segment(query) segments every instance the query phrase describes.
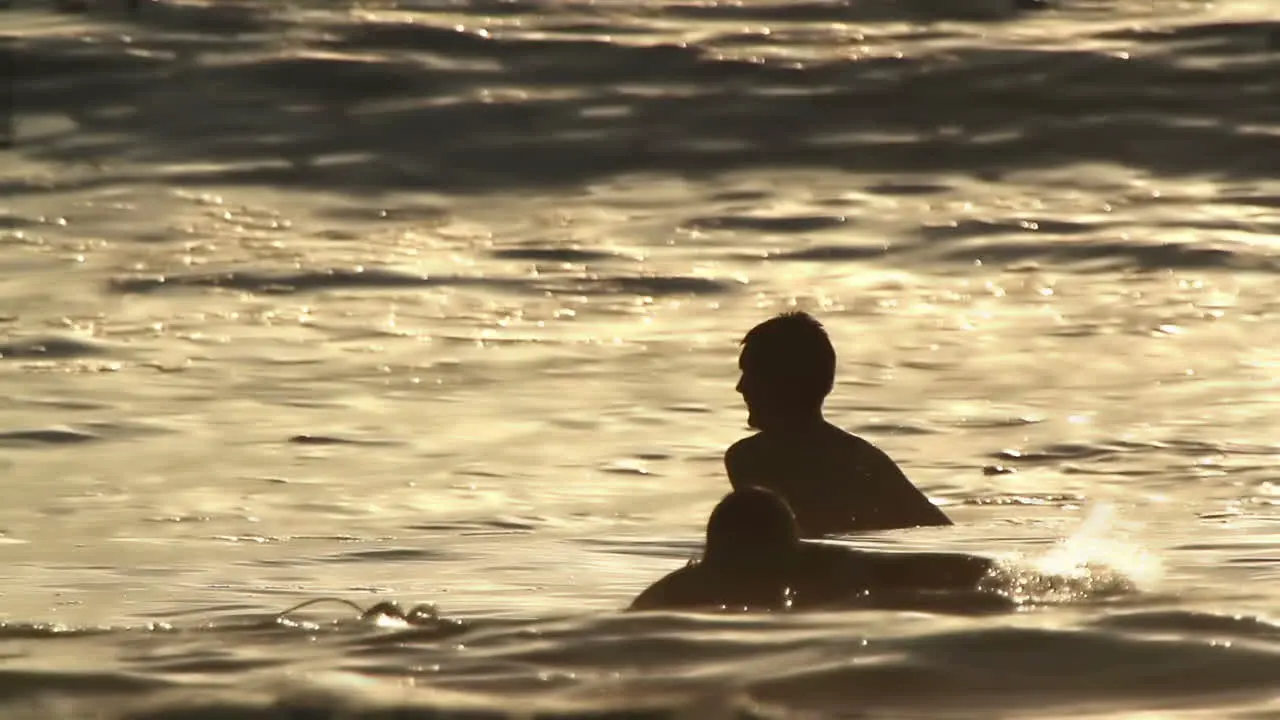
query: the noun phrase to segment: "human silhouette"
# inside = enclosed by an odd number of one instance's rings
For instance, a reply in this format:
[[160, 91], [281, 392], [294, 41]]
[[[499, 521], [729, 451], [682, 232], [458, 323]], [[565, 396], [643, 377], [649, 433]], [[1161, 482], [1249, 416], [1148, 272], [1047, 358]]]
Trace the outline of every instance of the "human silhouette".
[[805, 312], [791, 312], [772, 317], [751, 329], [743, 340], [739, 363], [742, 376], [737, 386], [748, 408], [748, 424], [760, 432], [734, 443], [725, 454], [726, 469], [733, 488], [757, 486], [775, 491], [787, 502], [795, 514], [802, 537], [813, 538], [829, 534], [923, 526], [952, 525], [951, 520], [918, 490], [889, 456], [866, 440], [826, 422], [822, 407], [833, 386], [837, 355], [821, 322]]
[[909, 591], [974, 591], [994, 564], [987, 558], [956, 553], [910, 553], [874, 552], [800, 540], [794, 514], [777, 494], [762, 488], [747, 488], [731, 492], [720, 501], [707, 520], [704, 557], [658, 580], [633, 600], [630, 610], [687, 609], [727, 609], [761, 611], [830, 607], [846, 601]]

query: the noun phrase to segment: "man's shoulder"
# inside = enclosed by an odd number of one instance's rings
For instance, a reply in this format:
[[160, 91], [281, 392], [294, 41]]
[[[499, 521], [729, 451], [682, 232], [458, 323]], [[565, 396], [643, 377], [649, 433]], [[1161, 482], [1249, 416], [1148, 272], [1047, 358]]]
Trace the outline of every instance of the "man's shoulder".
[[725, 452], [725, 464], [731, 468], [747, 462], [758, 456], [764, 445], [761, 432], [741, 439], [733, 443]]
[[726, 454], [750, 452], [764, 443], [764, 434], [761, 430], [751, 435], [742, 438], [732, 443], [728, 449]]
[[878, 449], [872, 442], [856, 434], [829, 422], [824, 425], [828, 436], [836, 442], [850, 447]]
[[866, 464], [883, 464], [887, 463], [896, 465], [885, 451], [867, 439], [834, 425], [829, 425], [828, 437], [840, 454], [861, 465]]
[[641, 593], [632, 603], [630, 610], [650, 610], [679, 607], [697, 603], [707, 591], [705, 572], [697, 562], [674, 571], [655, 582]]

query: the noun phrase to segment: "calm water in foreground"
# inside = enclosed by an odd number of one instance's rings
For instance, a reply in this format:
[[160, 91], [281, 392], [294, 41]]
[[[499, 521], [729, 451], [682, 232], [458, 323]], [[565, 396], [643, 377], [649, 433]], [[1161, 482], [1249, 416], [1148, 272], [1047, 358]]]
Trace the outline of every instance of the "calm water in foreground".
[[[140, 718], [637, 717], [1280, 717], [1280, 180], [1280, 23], [1272, 1], [1065, 0], [1037, 11], [1003, 0], [679, 1], [439, 0], [371, 3], [153, 3], [132, 14], [106, 0], [75, 14], [20, 0], [0, 17], [14, 55], [17, 145], [0, 153], [0, 695], [0, 718]], [[790, 307], [815, 311], [835, 337], [841, 364], [829, 418], [885, 447], [958, 526], [852, 537], [858, 547], [971, 550], [1008, 558], [1007, 608], [945, 607], [770, 617], [619, 614], [634, 593], [696, 552], [705, 515], [726, 488], [720, 454], [746, 431], [736, 383], [736, 342], [753, 323]], [[291, 604], [323, 597], [437, 604], [442, 622], [414, 628], [365, 622], [337, 603], [274, 618]]]

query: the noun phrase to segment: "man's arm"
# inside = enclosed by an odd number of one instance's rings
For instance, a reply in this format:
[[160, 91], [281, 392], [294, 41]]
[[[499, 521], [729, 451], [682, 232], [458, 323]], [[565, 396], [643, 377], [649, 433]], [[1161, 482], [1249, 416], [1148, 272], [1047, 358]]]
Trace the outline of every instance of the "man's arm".
[[954, 523], [917, 488], [910, 481], [898, 465], [886, 453], [867, 442], [864, 452], [863, 465], [874, 488], [877, 501], [872, 512], [859, 513], [859, 524], [862, 529], [891, 529], [924, 526], [950, 526]]

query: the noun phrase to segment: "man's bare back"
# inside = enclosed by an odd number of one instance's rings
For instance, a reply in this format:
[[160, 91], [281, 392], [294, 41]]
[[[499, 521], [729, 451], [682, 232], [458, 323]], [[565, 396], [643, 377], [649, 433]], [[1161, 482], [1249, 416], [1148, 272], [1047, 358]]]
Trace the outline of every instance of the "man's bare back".
[[775, 492], [788, 502], [796, 516], [802, 537], [820, 537], [824, 535], [919, 526], [950, 525], [951, 521], [910, 482], [892, 459], [869, 442], [824, 421], [805, 433], [773, 433], [765, 431], [738, 441], [725, 454], [726, 471], [735, 490], [758, 486]]
[[952, 524], [948, 517], [913, 486], [893, 460], [869, 442], [832, 425], [823, 418], [822, 407], [834, 384], [835, 352], [820, 322], [805, 313], [790, 313], [771, 318], [752, 329], [744, 339], [739, 363], [742, 375], [737, 387], [749, 410], [748, 424], [761, 432], [736, 443], [725, 454], [725, 465], [734, 489], [758, 486], [775, 491], [793, 508], [803, 538], [868, 530]]

